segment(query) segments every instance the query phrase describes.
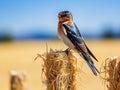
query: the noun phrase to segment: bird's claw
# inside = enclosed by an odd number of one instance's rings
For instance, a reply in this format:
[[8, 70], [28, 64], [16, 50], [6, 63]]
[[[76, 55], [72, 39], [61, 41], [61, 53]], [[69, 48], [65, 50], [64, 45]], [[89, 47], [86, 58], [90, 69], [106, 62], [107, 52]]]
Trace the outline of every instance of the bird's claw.
[[71, 49], [69, 48], [68, 47], [65, 51], [67, 55], [68, 55]]

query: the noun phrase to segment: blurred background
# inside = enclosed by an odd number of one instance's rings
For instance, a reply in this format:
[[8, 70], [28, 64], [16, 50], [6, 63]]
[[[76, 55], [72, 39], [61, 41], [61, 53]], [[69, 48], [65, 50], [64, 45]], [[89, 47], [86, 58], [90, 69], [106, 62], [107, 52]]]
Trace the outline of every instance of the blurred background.
[[[73, 15], [74, 21], [78, 27], [81, 33], [85, 39], [85, 41], [90, 49], [92, 51], [99, 61], [100, 62], [94, 62], [96, 67], [99, 69], [106, 58], [113, 56], [119, 56], [120, 52], [120, 40], [119, 42], [120, 34], [120, 0], [0, 0], [0, 89], [3, 90], [9, 90], [10, 84], [10, 74], [11, 70], [22, 71], [24, 71], [28, 73], [29, 83], [28, 88], [29, 86], [29, 90], [46, 90], [45, 86], [42, 82], [44, 78], [40, 78], [42, 77], [42, 71], [43, 63], [41, 59], [40, 58], [35, 62], [33, 62], [35, 57], [37, 53], [42, 54], [47, 51], [46, 50], [46, 42], [48, 46], [48, 49], [52, 48], [53, 50], [57, 49], [58, 50], [64, 50], [67, 48], [64, 43], [60, 40], [58, 40], [57, 34], [58, 14], [60, 11], [67, 10], [71, 11]], [[79, 58], [78, 62], [83, 63], [78, 65], [80, 68], [79, 73], [80, 71], [80, 75], [77, 80], [79, 81], [78, 86], [78, 90], [104, 90], [105, 85], [102, 83], [105, 82], [98, 77], [100, 76], [95, 77], [89, 69], [83, 59], [79, 57]]]
[[84, 0], [74, 1], [65, 0], [60, 1], [54, 0], [53, 1], [47, 0], [49, 1], [41, 0], [15, 0], [1, 0], [0, 3], [0, 41], [8, 41], [29, 40], [48, 39], [56, 39], [57, 37], [57, 29], [58, 17], [57, 17], [59, 12], [64, 10], [68, 10], [72, 12], [74, 19], [75, 22], [79, 28], [80, 31], [83, 36], [87, 38], [113, 38], [119, 38], [120, 36], [120, 9], [119, 11], [120, 5], [119, 6], [120, 1], [118, 0], [93, 0], [89, 1], [89, 0], [82, 1]]

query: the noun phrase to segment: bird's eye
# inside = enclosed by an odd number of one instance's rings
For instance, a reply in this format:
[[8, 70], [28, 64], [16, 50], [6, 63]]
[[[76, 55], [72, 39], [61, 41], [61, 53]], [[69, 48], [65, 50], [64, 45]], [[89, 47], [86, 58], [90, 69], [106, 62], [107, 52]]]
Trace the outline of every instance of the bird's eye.
[[62, 17], [67, 17], [66, 13], [65, 15], [62, 15]]
[[61, 17], [63, 17], [69, 18], [69, 15], [65, 14], [63, 15], [59, 15], [59, 19]]
[[70, 16], [70, 14], [68, 14], [62, 13], [61, 15], [61, 12], [58, 16], [58, 18], [69, 18]]

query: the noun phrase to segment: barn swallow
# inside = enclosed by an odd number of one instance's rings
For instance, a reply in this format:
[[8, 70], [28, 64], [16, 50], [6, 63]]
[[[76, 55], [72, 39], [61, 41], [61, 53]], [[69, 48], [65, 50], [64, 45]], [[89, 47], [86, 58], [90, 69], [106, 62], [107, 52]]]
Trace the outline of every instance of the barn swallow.
[[100, 72], [98, 70], [94, 65], [94, 64], [92, 60], [92, 58], [96, 60], [97, 61], [98, 61], [97, 59], [90, 50], [87, 46], [78, 28], [74, 22], [73, 19], [72, 15], [70, 11], [63, 11], [59, 12], [58, 16], [59, 20], [58, 25], [58, 35], [61, 40], [67, 45], [69, 50], [71, 49], [76, 51], [78, 52], [81, 57], [82, 55], [82, 57], [86, 62], [92, 71], [94, 75], [96, 75]]

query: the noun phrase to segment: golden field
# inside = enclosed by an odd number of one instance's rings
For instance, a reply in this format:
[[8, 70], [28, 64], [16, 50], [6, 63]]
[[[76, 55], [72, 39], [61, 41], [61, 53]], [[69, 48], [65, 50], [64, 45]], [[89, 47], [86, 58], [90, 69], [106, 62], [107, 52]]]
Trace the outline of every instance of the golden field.
[[[47, 42], [48, 47], [50, 50], [50, 48], [59, 50], [63, 50], [67, 48], [61, 41], [57, 41], [53, 40], [54, 41], [27, 41], [16, 42], [4, 43], [0, 43], [0, 90], [10, 90], [9, 87], [10, 71], [13, 70], [21, 71], [25, 71], [27, 72], [28, 80], [28, 90], [45, 90], [45, 86], [42, 82], [41, 74], [42, 72], [42, 63], [43, 65], [42, 59], [39, 58], [39, 59], [34, 62], [34, 58], [36, 57], [37, 53], [42, 54], [46, 52], [46, 42]], [[119, 56], [120, 54], [120, 41], [118, 40], [86, 40], [86, 43], [90, 49], [95, 55], [98, 58], [99, 62], [93, 61], [95, 62], [95, 66], [99, 69], [101, 66], [101, 65], [105, 60], [107, 58], [111, 56]], [[104, 83], [104, 81], [99, 76], [94, 76], [91, 72], [89, 68], [86, 64], [83, 59], [80, 58], [78, 62], [79, 70], [79, 74], [77, 79], [78, 83], [77, 82], [78, 89], [76, 90], [105, 90]]]

